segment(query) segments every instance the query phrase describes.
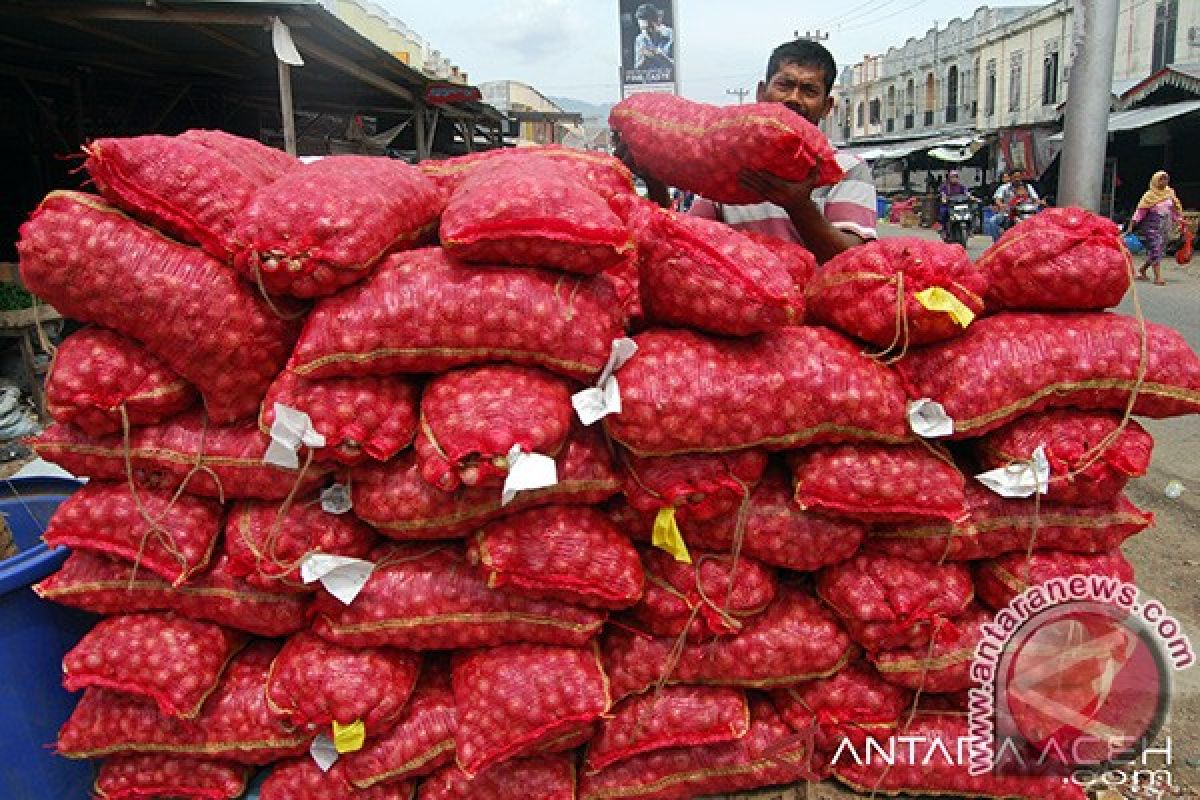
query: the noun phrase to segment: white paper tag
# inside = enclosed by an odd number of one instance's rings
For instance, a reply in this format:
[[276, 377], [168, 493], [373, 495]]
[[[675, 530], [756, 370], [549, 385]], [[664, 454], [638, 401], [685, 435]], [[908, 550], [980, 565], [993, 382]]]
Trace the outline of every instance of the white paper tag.
[[553, 458], [537, 453], [523, 453], [519, 445], [514, 445], [507, 454], [508, 472], [503, 486], [501, 502], [504, 507], [511, 502], [519, 491], [543, 488], [557, 484], [557, 466]]
[[621, 403], [619, 385], [614, 374], [637, 353], [637, 345], [632, 339], [622, 338], [613, 341], [610, 357], [595, 386], [581, 391], [572, 396], [572, 403], [581, 421], [585, 426], [589, 426], [610, 414], [621, 413]]
[[270, 432], [271, 442], [263, 458], [263, 463], [296, 470], [299, 466], [298, 451], [301, 445], [313, 448], [325, 447], [325, 437], [315, 430], [308, 414], [280, 403], [274, 403], [275, 419]]
[[375, 566], [372, 562], [354, 558], [320, 553], [310, 553], [301, 561], [301, 576], [304, 584], [310, 584], [319, 580], [327, 591], [345, 605], [350, 605], [357, 596], [373, 572]]
[[1045, 453], [1045, 445], [1039, 445], [1032, 454], [1031, 462], [1015, 463], [977, 475], [976, 479], [993, 491], [1006, 498], [1027, 498], [1033, 496], [1035, 492], [1045, 495], [1049, 490], [1050, 468]]
[[917, 435], [923, 438], [939, 438], [952, 435], [954, 431], [954, 420], [947, 415], [943, 406], [929, 398], [922, 398], [908, 403], [907, 414], [910, 427]]
[[338, 760], [339, 755], [331, 737], [326, 734], [319, 734], [312, 743], [309, 752], [314, 761], [323, 772], [328, 772]]
[[341, 515], [351, 511], [353, 507], [351, 494], [349, 488], [342, 484], [334, 484], [320, 492], [320, 501], [323, 512], [337, 515]]

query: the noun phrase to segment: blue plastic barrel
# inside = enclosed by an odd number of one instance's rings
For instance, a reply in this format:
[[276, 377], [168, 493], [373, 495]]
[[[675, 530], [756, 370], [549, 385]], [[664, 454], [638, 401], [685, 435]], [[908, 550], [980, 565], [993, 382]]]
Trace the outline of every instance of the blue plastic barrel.
[[58, 505], [82, 485], [78, 481], [60, 478], [34, 477], [0, 480], [0, 509], [12, 533], [19, 554], [0, 563], [0, 793], [3, 800], [82, 800], [90, 795], [94, 766], [89, 761], [73, 761], [55, 756], [52, 749], [59, 729], [70, 714], [78, 698], [61, 688], [63, 656], [94, 623], [95, 617], [40, 600], [29, 587], [56, 571], [69, 554], [66, 549], [51, 550], [39, 539]]
[[880, 219], [887, 219], [890, 213], [891, 203], [887, 198], [877, 196], [876, 205], [877, 203], [877, 217]]

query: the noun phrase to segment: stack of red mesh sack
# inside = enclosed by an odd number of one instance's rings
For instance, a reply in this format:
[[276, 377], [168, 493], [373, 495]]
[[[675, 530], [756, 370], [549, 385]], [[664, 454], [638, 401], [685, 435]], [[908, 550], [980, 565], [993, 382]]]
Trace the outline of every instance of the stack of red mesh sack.
[[[834, 760], [842, 742], [920, 730], [933, 737], [959, 735], [969, 657], [988, 612], [1028, 584], [1080, 569], [1130, 577], [1116, 546], [1151, 522], [1119, 494], [1126, 480], [1145, 471], [1151, 441], [1123, 412], [1156, 416], [1200, 411], [1200, 363], [1173, 332], [1102, 312], [1033, 312], [954, 246], [900, 239], [856, 248], [820, 267], [802, 246], [756, 238], [640, 202], [625, 167], [610, 157], [555, 148], [479, 154], [414, 168], [390, 160], [331, 156], [308, 166], [224, 133], [97, 141], [87, 165], [103, 195], [51, 194], [22, 229], [21, 270], [28, 287], [68, 316], [91, 323], [60, 347], [46, 390], [57, 423], [34, 443], [41, 456], [92, 480], [54, 516], [46, 539], [74, 549], [63, 568], [35, 588], [42, 597], [106, 616], [65, 660], [65, 686], [84, 693], [56, 746], [66, 758], [103, 758], [96, 796], [237, 798], [254, 769], [265, 767], [262, 800], [325, 798], [684, 798], [836, 777], [867, 790], [1076, 797], [1058, 782], [985, 776], [965, 785], [950, 767], [872, 773]], [[1035, 500], [1000, 498], [972, 474], [1028, 461], [1043, 444], [1050, 493]], [[916, 436], [909, 403], [927, 397], [954, 419], [948, 444]], [[1087, 217], [1061, 240], [1107, 253]]]

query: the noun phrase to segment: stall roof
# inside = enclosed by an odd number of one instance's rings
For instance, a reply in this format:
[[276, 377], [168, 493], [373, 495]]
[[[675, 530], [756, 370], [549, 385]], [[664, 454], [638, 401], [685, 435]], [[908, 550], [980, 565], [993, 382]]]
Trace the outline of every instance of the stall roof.
[[941, 147], [961, 147], [969, 145], [975, 140], [975, 136], [949, 136], [941, 135], [906, 141], [887, 144], [881, 142], [875, 146], [842, 148], [866, 161], [897, 159], [903, 158], [914, 153]]
[[[1165, 122], [1171, 119], [1200, 110], [1200, 100], [1195, 100], [1156, 106], [1152, 106], [1122, 111], [1110, 112], [1108, 120], [1108, 133], [1134, 130]], [[1064, 134], [1058, 133], [1048, 137], [1048, 141], [1062, 141]]]

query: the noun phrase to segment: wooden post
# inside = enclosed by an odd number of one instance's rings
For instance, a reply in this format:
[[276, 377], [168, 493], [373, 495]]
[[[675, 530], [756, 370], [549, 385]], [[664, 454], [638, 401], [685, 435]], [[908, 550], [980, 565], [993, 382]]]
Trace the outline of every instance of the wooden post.
[[277, 59], [282, 122], [284, 135], [285, 149], [287, 153], [293, 156], [297, 156], [297, 143], [290, 71], [290, 66], [281, 60]]
[[413, 111], [415, 123], [415, 132], [416, 152], [415, 159], [418, 163], [426, 158], [426, 141], [427, 135], [424, 103], [420, 101], [415, 101], [413, 107]]

